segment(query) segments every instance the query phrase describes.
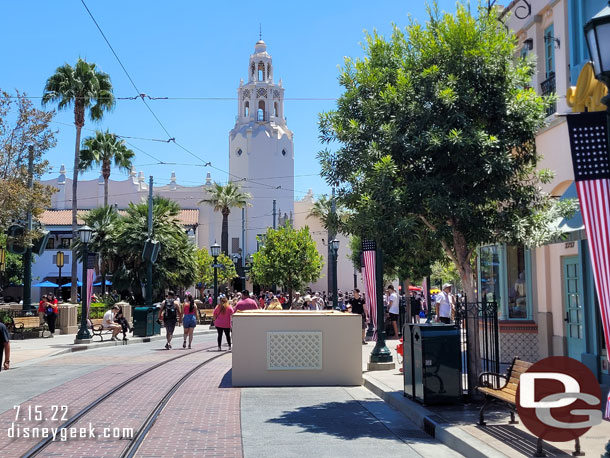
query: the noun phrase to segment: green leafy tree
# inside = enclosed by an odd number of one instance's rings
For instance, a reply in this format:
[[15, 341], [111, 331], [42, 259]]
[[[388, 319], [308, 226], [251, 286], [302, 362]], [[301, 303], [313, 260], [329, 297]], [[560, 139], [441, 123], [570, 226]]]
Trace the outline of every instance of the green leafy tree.
[[[77, 204], [78, 178], [80, 159], [81, 131], [85, 123], [85, 116], [88, 111], [91, 121], [97, 121], [102, 119], [104, 112], [113, 109], [115, 102], [111, 81], [109, 75], [99, 70], [95, 63], [89, 63], [79, 58], [74, 68], [67, 63], [57, 68], [54, 74], [46, 81], [41, 104], [57, 103], [58, 110], [73, 109], [76, 132], [72, 189], [72, 223], [73, 239], [77, 239]], [[77, 259], [73, 251], [71, 274], [72, 287], [71, 292], [71, 301], [76, 304], [77, 292]]]
[[251, 198], [251, 194], [241, 192], [238, 184], [229, 182], [225, 185], [215, 183], [209, 192], [210, 194], [208, 198], [202, 200], [200, 203], [206, 203], [212, 206], [215, 211], [221, 212], [222, 216], [221, 249], [222, 253], [228, 255], [228, 219], [232, 208], [244, 208], [250, 205], [248, 202]]
[[[204, 289], [212, 287], [214, 278], [213, 257], [206, 248], [198, 249], [196, 254], [197, 260], [198, 272], [196, 281], [203, 284]], [[237, 277], [237, 273], [233, 261], [228, 256], [221, 252], [217, 259], [218, 263], [222, 266], [217, 269], [218, 281], [219, 285], [227, 284]]]
[[[118, 255], [115, 242], [120, 235], [122, 230], [122, 220], [120, 216], [113, 206], [105, 206], [93, 209], [87, 212], [83, 217], [85, 224], [93, 229], [92, 237], [88, 246], [89, 251], [98, 253], [101, 259], [102, 293], [105, 294], [106, 284], [106, 275], [113, 270], [113, 261]], [[82, 245], [79, 238], [74, 243], [78, 259], [82, 259]]]
[[117, 138], [117, 136], [107, 131], [106, 132], [96, 131], [95, 135], [85, 139], [83, 143], [85, 148], [80, 151], [80, 162], [79, 166], [82, 171], [90, 170], [95, 166], [101, 166], [101, 170], [104, 181], [104, 206], [108, 206], [108, 186], [112, 163], [113, 165], [121, 170], [130, 170], [132, 167], [132, 160], [135, 155], [133, 151], [125, 146], [124, 140]]
[[[36, 219], [50, 204], [51, 195], [56, 191], [53, 187], [40, 184], [38, 180], [48, 169], [48, 162], [43, 159], [43, 155], [56, 144], [55, 132], [49, 127], [55, 113], [36, 109], [26, 94], [18, 91], [14, 94], [0, 90], [0, 232], [3, 232], [10, 223], [18, 220], [25, 221], [26, 214], [29, 208]], [[33, 189], [28, 189], [28, 166], [29, 146], [33, 146], [34, 160], [34, 182]]]
[[289, 291], [289, 301], [291, 305], [293, 292], [301, 289], [308, 284], [314, 282], [319, 278], [324, 261], [318, 252], [314, 241], [307, 226], [296, 231], [288, 222], [286, 225], [276, 229], [269, 228], [264, 237], [264, 244], [259, 251], [253, 254], [253, 261], [250, 273], [251, 279], [256, 283], [262, 285], [279, 285]]
[[436, 281], [441, 284], [450, 283], [455, 286], [454, 292], [461, 290], [462, 286], [459, 273], [454, 263], [446, 257], [442, 261], [437, 261], [432, 265], [431, 272], [431, 278], [432, 282]]
[[[176, 202], [156, 195], [153, 200], [153, 239], [159, 241], [161, 248], [156, 262], [153, 267], [153, 296], [159, 296], [167, 288], [177, 289], [190, 286], [195, 282], [198, 271], [195, 245], [189, 240], [178, 218], [180, 207]], [[119, 289], [131, 289], [138, 301], [143, 301], [142, 292], [142, 287], [146, 282], [146, 263], [142, 258], [143, 245], [148, 238], [147, 220], [148, 210], [147, 202], [136, 204], [130, 203], [125, 215], [122, 219], [118, 233], [114, 241], [115, 247], [113, 282], [113, 286]]]
[[[322, 173], [329, 183], [339, 183], [342, 201], [370, 226], [368, 233], [380, 238], [385, 256], [389, 238], [404, 242], [417, 221], [421, 222], [456, 266], [468, 298], [476, 298], [471, 260], [478, 245], [491, 242], [536, 244], [550, 233], [534, 229], [551, 221], [554, 205], [565, 205], [562, 211], [568, 212], [572, 204], [557, 203], [541, 190], [540, 184], [550, 181], [551, 172], [537, 170], [539, 159], [535, 144], [535, 134], [545, 123], [545, 109], [550, 100], [540, 97], [528, 86], [534, 70], [531, 62], [516, 58], [515, 36], [484, 8], [472, 15], [467, 5], [459, 3], [455, 14], [442, 14], [436, 9], [429, 10], [430, 18], [425, 26], [412, 22], [404, 33], [396, 27], [388, 41], [376, 33], [366, 36], [365, 57], [361, 59], [346, 58], [339, 82], [345, 89], [334, 110], [320, 115], [320, 129], [322, 142], [339, 142], [337, 151], [321, 151]], [[476, 339], [469, 339], [469, 385], [476, 385], [478, 348]], [[385, 224], [386, 234], [380, 230]]]

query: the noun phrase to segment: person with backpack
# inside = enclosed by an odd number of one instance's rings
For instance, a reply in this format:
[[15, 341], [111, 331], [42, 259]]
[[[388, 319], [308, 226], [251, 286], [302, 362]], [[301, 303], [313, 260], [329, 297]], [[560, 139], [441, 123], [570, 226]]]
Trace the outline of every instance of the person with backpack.
[[159, 312], [159, 320], [162, 320], [166, 331], [166, 337], [167, 341], [165, 348], [168, 350], [172, 348], [171, 343], [176, 323], [182, 321], [182, 312], [180, 309], [179, 301], [175, 299], [175, 294], [173, 291], [169, 291], [166, 298], [163, 302]]
[[183, 348], [186, 348], [187, 342], [187, 336], [189, 340], [188, 344], [188, 348], [191, 349], [192, 342], [193, 338], [193, 333], [196, 326], [197, 320], [196, 318], [197, 314], [197, 308], [194, 302], [194, 300], [190, 292], [187, 291], [184, 299], [182, 312], [183, 316], [183, 326], [184, 330], [183, 341]]

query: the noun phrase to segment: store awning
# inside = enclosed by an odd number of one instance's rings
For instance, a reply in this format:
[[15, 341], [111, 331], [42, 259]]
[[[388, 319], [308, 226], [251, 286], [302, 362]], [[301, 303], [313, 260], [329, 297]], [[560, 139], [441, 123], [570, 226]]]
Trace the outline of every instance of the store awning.
[[[584, 224], [581, 212], [579, 206], [571, 218], [559, 218], [556, 222], [557, 228], [562, 232], [563, 236], [561, 239], [553, 240], [547, 244], [571, 241], [585, 240], [587, 238]], [[575, 199], [578, 203], [578, 196], [575, 182], [573, 182], [560, 197], [560, 200], [571, 199]]]

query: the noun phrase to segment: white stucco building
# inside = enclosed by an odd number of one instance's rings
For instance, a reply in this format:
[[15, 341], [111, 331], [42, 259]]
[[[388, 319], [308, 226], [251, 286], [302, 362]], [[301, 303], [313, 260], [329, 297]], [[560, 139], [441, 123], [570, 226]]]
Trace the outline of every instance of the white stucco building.
[[[284, 89], [281, 80], [275, 84], [273, 63], [264, 42], [259, 39], [249, 60], [247, 84], [241, 81], [237, 90], [238, 100], [236, 121], [229, 133], [229, 176], [214, 178], [220, 182], [232, 181], [240, 183], [242, 189], [252, 195], [251, 204], [245, 211], [243, 224], [241, 209], [232, 209], [229, 224], [229, 254], [249, 255], [257, 250], [257, 236], [274, 225], [273, 206], [275, 200], [276, 226], [289, 219], [296, 229], [309, 225], [313, 237], [324, 260], [324, 266], [320, 279], [311, 286], [315, 292], [327, 290], [327, 236], [318, 218], [307, 218], [308, 211], [314, 203], [313, 192], [295, 203], [294, 190], [294, 155], [293, 134], [287, 126], [284, 114]], [[39, 219], [52, 233], [46, 252], [33, 264], [33, 280], [38, 281], [48, 280], [59, 282], [59, 273], [54, 261], [58, 250], [65, 252], [65, 265], [61, 273], [61, 283], [69, 282], [71, 263], [69, 249], [72, 235], [71, 230], [72, 182], [66, 175], [62, 164], [58, 177], [42, 183], [56, 187], [58, 192], [53, 195], [51, 206]], [[209, 205], [200, 202], [208, 197], [208, 191], [213, 181], [210, 173], [201, 177], [202, 184], [197, 186], [183, 186], [178, 183], [179, 179], [173, 171], [169, 183], [155, 183], [153, 193], [176, 201], [183, 208], [179, 218], [190, 237], [199, 248], [207, 248], [216, 241], [220, 242], [222, 217]], [[140, 202], [149, 195], [148, 176], [142, 171], [132, 170], [126, 180], [109, 181], [109, 204], [116, 206], [119, 211], [126, 208], [132, 202]], [[78, 180], [78, 208], [84, 211], [104, 205], [104, 183], [101, 177], [93, 180]], [[345, 291], [354, 287], [354, 270], [348, 258], [348, 239], [339, 235], [340, 245], [338, 268], [338, 288]], [[38, 288], [32, 288], [32, 300], [37, 301], [40, 292]], [[357, 282], [361, 287], [362, 281], [358, 274]], [[79, 266], [78, 277], [80, 281], [81, 270]]]

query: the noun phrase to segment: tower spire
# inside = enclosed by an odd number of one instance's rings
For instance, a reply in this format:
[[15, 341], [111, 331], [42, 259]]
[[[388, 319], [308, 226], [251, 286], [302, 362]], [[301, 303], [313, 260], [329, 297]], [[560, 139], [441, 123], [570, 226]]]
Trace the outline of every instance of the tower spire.
[[262, 23], [259, 23], [259, 40], [262, 40]]

